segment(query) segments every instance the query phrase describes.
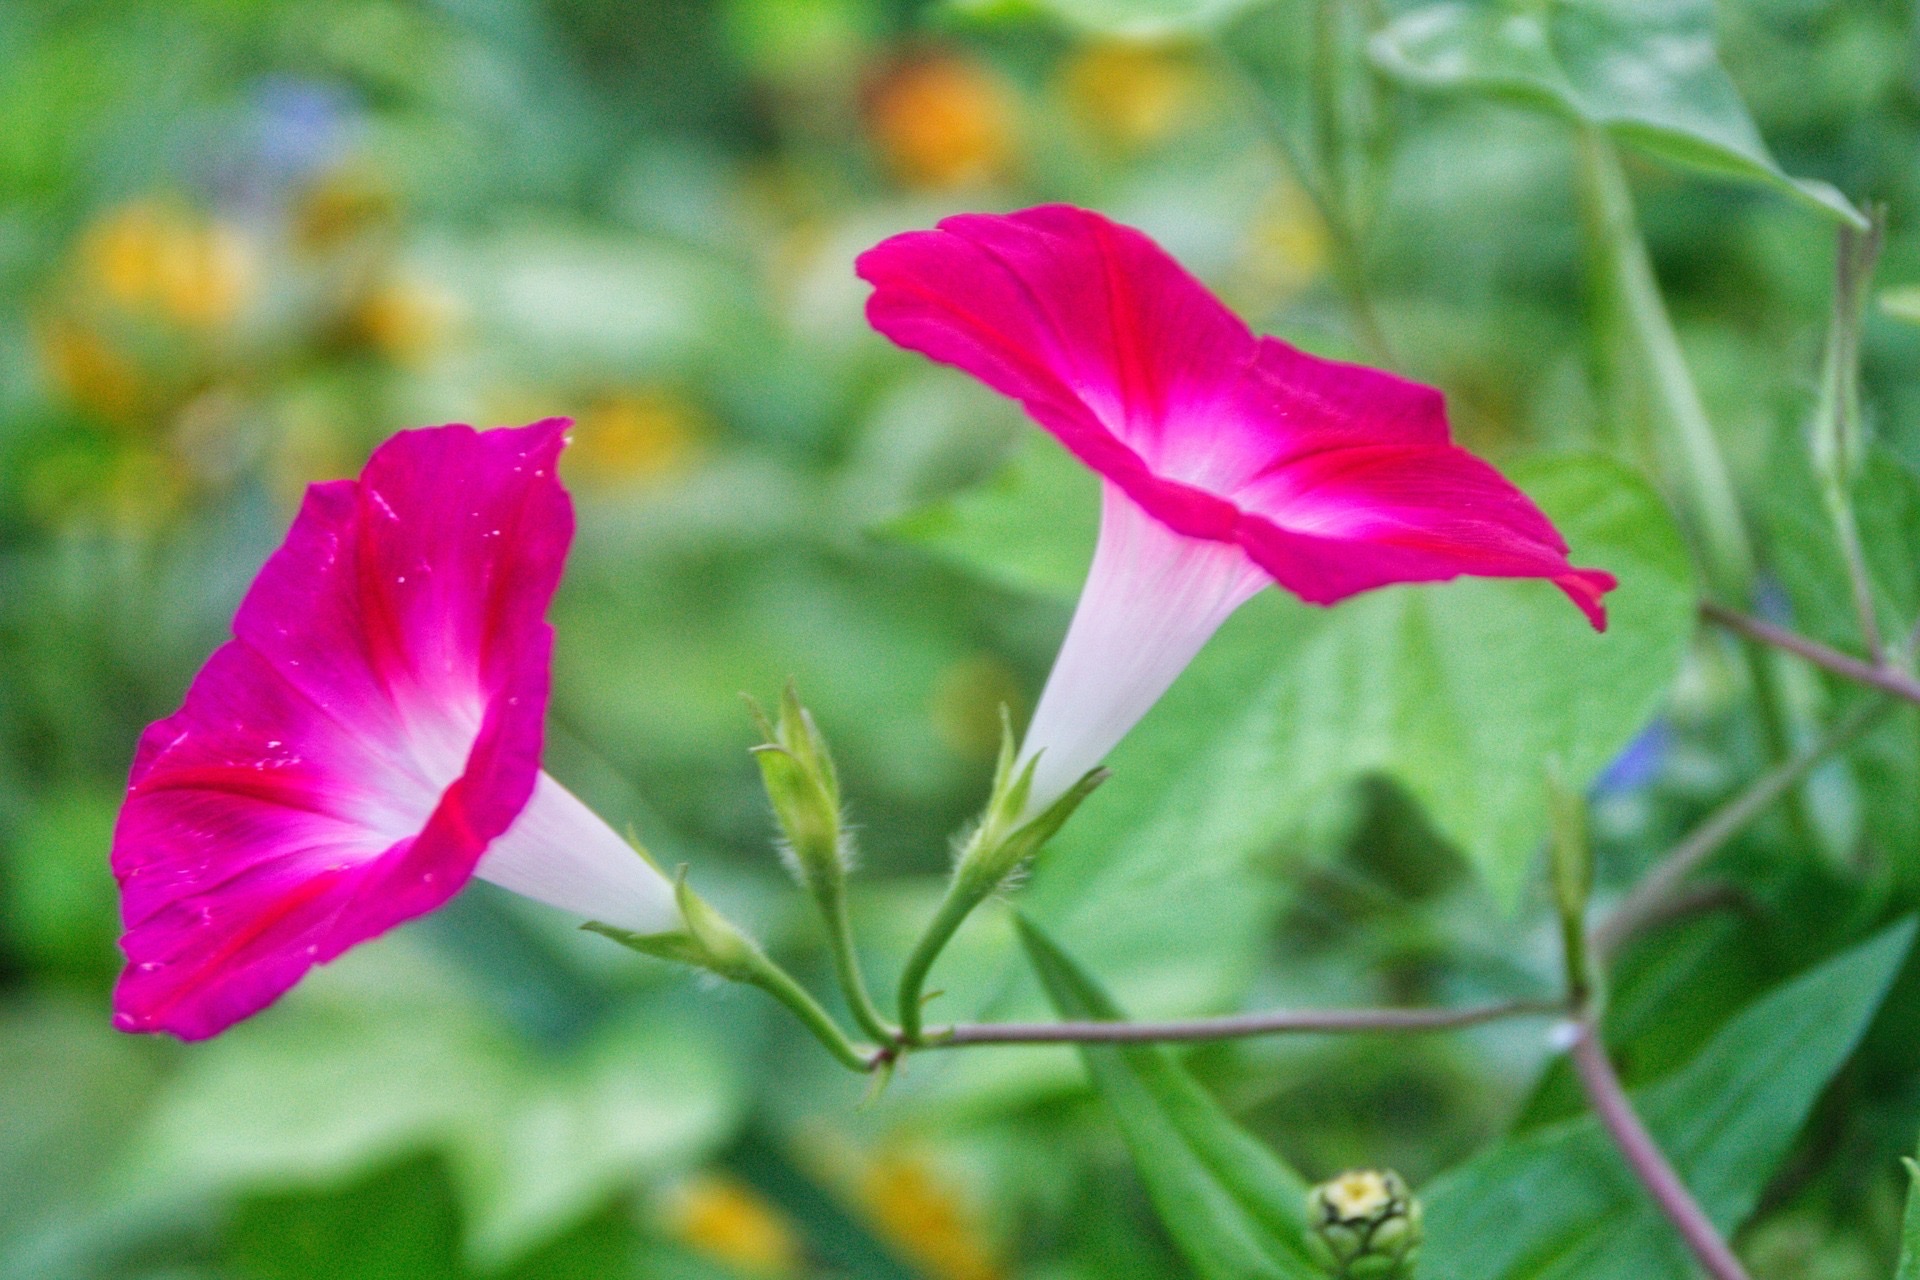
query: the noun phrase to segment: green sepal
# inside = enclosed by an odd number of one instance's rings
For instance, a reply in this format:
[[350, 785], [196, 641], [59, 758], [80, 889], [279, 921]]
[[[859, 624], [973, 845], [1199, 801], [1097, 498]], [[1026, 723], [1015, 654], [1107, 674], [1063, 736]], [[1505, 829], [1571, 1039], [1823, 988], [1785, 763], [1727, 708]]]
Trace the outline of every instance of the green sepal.
[[666, 960], [705, 969], [731, 981], [753, 981], [759, 965], [765, 963], [757, 944], [692, 891], [687, 881], [688, 867], [683, 863], [675, 874], [674, 891], [682, 922], [682, 929], [652, 934], [639, 934], [594, 920], [581, 926], [583, 930], [600, 934], [637, 952]]
[[1920, 1163], [1911, 1158], [1903, 1158], [1903, 1165], [1908, 1175], [1910, 1186], [1902, 1225], [1902, 1245], [1894, 1280], [1920, 1280]]
[[1037, 755], [1007, 784], [1002, 781], [1011, 774], [1010, 768], [997, 773], [995, 790], [982, 823], [966, 845], [956, 867], [956, 880], [969, 884], [981, 895], [991, 892], [1014, 871], [1038, 854], [1092, 792], [1111, 775], [1103, 766], [1089, 771], [1038, 815], [1015, 827], [1029, 795]]

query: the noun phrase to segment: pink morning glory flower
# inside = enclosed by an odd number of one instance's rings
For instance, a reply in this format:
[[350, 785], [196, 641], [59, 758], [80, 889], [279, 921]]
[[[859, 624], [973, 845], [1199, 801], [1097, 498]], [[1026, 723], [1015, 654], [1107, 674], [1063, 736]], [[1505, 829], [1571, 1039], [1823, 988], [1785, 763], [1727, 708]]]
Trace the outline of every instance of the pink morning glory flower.
[[1099, 762], [1151, 706], [1227, 616], [1270, 581], [1319, 606], [1388, 584], [1443, 581], [1462, 575], [1547, 579], [1567, 594], [1597, 629], [1605, 629], [1603, 595], [1617, 584], [1609, 573], [1571, 566], [1565, 541], [1533, 503], [1490, 466], [1452, 443], [1440, 392], [1383, 372], [1317, 358], [1251, 330], [1146, 235], [1083, 209], [1050, 205], [1008, 215], [965, 215], [888, 239], [859, 258], [856, 271], [872, 285], [868, 321], [893, 342], [959, 368], [1012, 398], [1103, 480], [1103, 513], [1097, 549], [1079, 604], [1026, 736], [1022, 758], [1038, 757], [1029, 810], [1042, 807]]
[[313, 485], [285, 541], [260, 572], [234, 618], [234, 639], [212, 654], [175, 714], [150, 726], [139, 742], [111, 856], [121, 888], [126, 966], [113, 998], [119, 1028], [203, 1039], [266, 1007], [318, 963], [446, 902], [475, 874], [528, 896], [642, 934], [678, 927], [671, 886], [645, 859], [540, 768], [553, 633], [544, 619], [573, 533], [572, 506], [555, 472], [567, 422], [552, 419], [520, 429], [479, 432], [460, 425], [400, 433], [375, 451], [359, 479]]

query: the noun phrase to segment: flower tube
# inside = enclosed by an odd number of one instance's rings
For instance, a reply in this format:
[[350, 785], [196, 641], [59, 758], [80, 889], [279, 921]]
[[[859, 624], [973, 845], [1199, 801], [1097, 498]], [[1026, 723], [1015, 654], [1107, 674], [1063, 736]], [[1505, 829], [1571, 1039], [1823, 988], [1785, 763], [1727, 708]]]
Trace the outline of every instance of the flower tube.
[[1104, 481], [1101, 533], [1087, 583], [1021, 749], [1023, 761], [1037, 761], [1028, 812], [1041, 810], [1116, 746], [1230, 614], [1269, 581], [1318, 606], [1389, 584], [1445, 581], [1462, 575], [1549, 579], [1601, 630], [1613, 575], [1571, 566], [1565, 541], [1533, 503], [1490, 466], [1452, 443], [1440, 392], [1381, 371], [1317, 358], [1251, 330], [1147, 236], [1084, 209], [1051, 205], [1008, 215], [963, 215], [885, 241], [860, 257], [856, 271], [874, 287], [866, 308], [871, 325], [899, 345], [961, 369], [1012, 398]]
[[111, 859], [121, 890], [127, 964], [113, 996], [116, 1026], [204, 1039], [269, 1005], [315, 965], [449, 900], [472, 876], [638, 934], [679, 928], [672, 886], [644, 858], [540, 768], [553, 636], [544, 618], [573, 533], [572, 505], [555, 472], [567, 422], [551, 419], [521, 429], [480, 432], [460, 425], [400, 433], [376, 450], [358, 480], [312, 485], [285, 541], [264, 566], [237, 612], [231, 641], [212, 654], [175, 714], [150, 726], [139, 742]]

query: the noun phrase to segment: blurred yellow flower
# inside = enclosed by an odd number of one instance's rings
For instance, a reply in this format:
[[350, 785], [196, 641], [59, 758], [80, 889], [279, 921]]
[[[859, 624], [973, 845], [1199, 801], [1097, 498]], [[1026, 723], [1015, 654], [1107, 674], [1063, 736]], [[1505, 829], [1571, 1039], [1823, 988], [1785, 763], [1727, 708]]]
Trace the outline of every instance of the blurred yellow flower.
[[1278, 186], [1266, 197], [1248, 230], [1244, 257], [1245, 269], [1255, 289], [1284, 299], [1300, 292], [1315, 281], [1326, 268], [1328, 257], [1326, 233], [1322, 220], [1306, 194], [1291, 182]]
[[192, 328], [215, 328], [231, 324], [257, 292], [260, 281], [260, 252], [252, 236], [233, 224], [155, 199], [142, 199], [110, 211], [84, 233], [80, 246], [80, 273], [87, 290], [131, 314], [156, 316]]
[[387, 183], [380, 176], [358, 169], [342, 169], [326, 174], [303, 191], [293, 207], [291, 218], [294, 243], [304, 251], [322, 253], [333, 250], [365, 233], [390, 225], [397, 215], [397, 203]]
[[905, 186], [942, 190], [981, 185], [1003, 176], [1012, 165], [1015, 143], [1015, 111], [1010, 89], [984, 65], [954, 53], [918, 54], [896, 62], [872, 83], [866, 96], [866, 117], [872, 141], [888, 171]]
[[92, 328], [67, 317], [53, 317], [38, 327], [40, 353], [49, 378], [69, 401], [86, 411], [110, 422], [125, 423], [140, 417], [145, 401], [143, 381], [135, 364]]
[[923, 1155], [905, 1148], [889, 1148], [876, 1153], [860, 1175], [855, 1193], [876, 1231], [934, 1280], [998, 1280], [1006, 1273], [979, 1224], [975, 1212], [956, 1187], [944, 1180]]
[[584, 487], [614, 488], [653, 481], [684, 470], [696, 456], [705, 430], [698, 411], [679, 397], [659, 389], [614, 392], [595, 401], [577, 415], [571, 445], [564, 457], [569, 477]]
[[1199, 98], [1200, 78], [1189, 56], [1169, 46], [1131, 42], [1097, 42], [1084, 48], [1067, 62], [1063, 74], [1064, 89], [1075, 114], [1096, 133], [1131, 147], [1163, 140], [1177, 130], [1191, 114]]
[[403, 276], [378, 281], [360, 298], [351, 318], [351, 327], [364, 342], [400, 366], [416, 367], [444, 345], [459, 319], [459, 301], [446, 291], [424, 281]]
[[935, 732], [941, 743], [957, 754], [970, 759], [990, 759], [999, 747], [1001, 732], [1001, 708], [1006, 707], [1018, 724], [1024, 699], [1018, 678], [1007, 664], [991, 653], [978, 653], [949, 664], [937, 674], [931, 695], [929, 710]]
[[784, 1214], [745, 1183], [723, 1175], [708, 1173], [689, 1178], [666, 1195], [660, 1208], [663, 1229], [677, 1241], [728, 1266], [755, 1276], [784, 1277], [798, 1274], [803, 1252], [800, 1237]]

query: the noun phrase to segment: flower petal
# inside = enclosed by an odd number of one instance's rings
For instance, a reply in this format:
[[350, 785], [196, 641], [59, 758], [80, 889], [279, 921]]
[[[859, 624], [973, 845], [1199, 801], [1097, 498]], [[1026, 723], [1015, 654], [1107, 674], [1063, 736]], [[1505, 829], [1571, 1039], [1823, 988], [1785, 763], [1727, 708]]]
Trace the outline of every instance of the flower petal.
[[270, 559], [235, 617], [235, 639], [216, 653], [194, 682], [180, 711], [143, 735], [115, 838], [112, 864], [122, 886], [127, 966], [115, 995], [117, 1026], [203, 1038], [267, 1005], [313, 965], [445, 901], [466, 882], [489, 842], [512, 824], [535, 789], [553, 635], [541, 617], [558, 580], [572, 528], [571, 506], [553, 471], [566, 424], [554, 420], [516, 431], [478, 433], [461, 425], [400, 434], [377, 450], [359, 481], [314, 486], [281, 549]]
[[[1607, 573], [1572, 568], [1557, 534], [1529, 501], [1495, 472], [1451, 445], [1441, 393], [1385, 372], [1313, 357], [1272, 338], [1258, 338], [1148, 237], [1083, 209], [1049, 206], [1003, 216], [966, 215], [887, 240], [859, 258], [856, 270], [875, 287], [867, 305], [870, 323], [896, 343], [967, 371], [1021, 404], [1074, 454], [1174, 532], [1191, 538], [1238, 544], [1288, 588], [1319, 604], [1392, 582], [1434, 581], [1463, 574], [1549, 577], [1600, 627], [1605, 624], [1600, 599], [1615, 584]], [[1377, 501], [1369, 508], [1360, 482], [1343, 485], [1325, 478], [1357, 464], [1349, 450], [1394, 449], [1413, 472], [1426, 467], [1428, 483], [1376, 469]], [[1333, 485], [1311, 520], [1301, 494], [1321, 484]], [[1276, 518], [1266, 507], [1291, 502], [1305, 529]]]
[[1237, 540], [1276, 581], [1310, 603], [1330, 604], [1356, 593], [1387, 584], [1442, 581], [1463, 575], [1548, 578], [1560, 586], [1598, 629], [1605, 630], [1605, 612], [1600, 597], [1617, 584], [1609, 573], [1571, 568], [1564, 539], [1536, 506], [1493, 468], [1458, 447], [1360, 446], [1330, 449], [1281, 465], [1243, 487], [1234, 497], [1245, 513]]

